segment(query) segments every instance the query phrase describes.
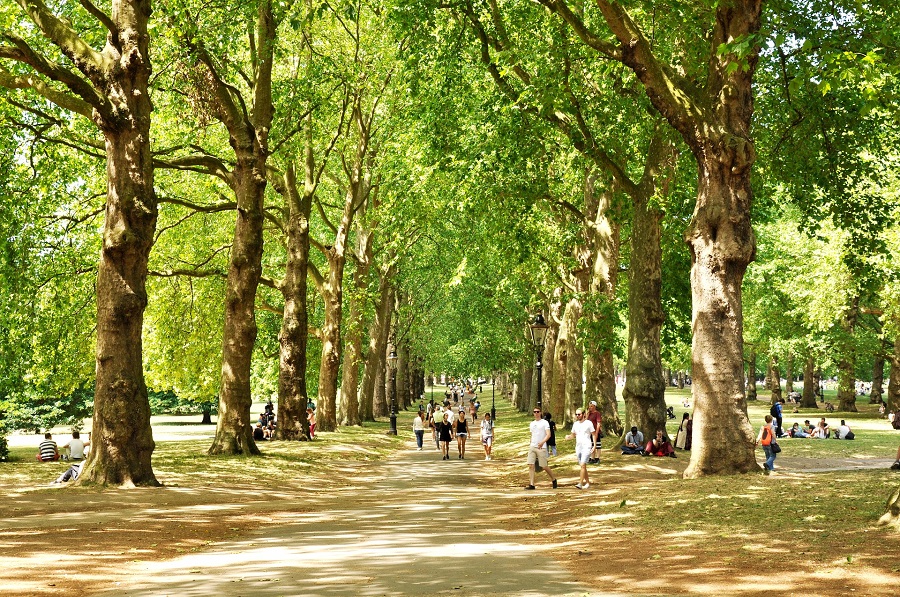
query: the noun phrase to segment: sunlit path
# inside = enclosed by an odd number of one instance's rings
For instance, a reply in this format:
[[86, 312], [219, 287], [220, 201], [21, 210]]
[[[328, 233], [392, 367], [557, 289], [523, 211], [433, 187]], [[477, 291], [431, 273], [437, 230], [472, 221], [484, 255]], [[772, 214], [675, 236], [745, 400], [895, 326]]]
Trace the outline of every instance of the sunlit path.
[[366, 478], [353, 487], [316, 499], [315, 512], [298, 512], [274, 523], [264, 523], [246, 539], [211, 545], [209, 549], [167, 561], [138, 563], [130, 574], [133, 580], [106, 593], [131, 596], [170, 595], [409, 595], [453, 593], [469, 595], [583, 595], [588, 591], [568, 575], [553, 557], [553, 539], [540, 546], [525, 543], [516, 533], [505, 530], [503, 511], [516, 510], [507, 502], [522, 500], [520, 492], [486, 491], [478, 478], [491, 473], [491, 463], [476, 459], [440, 461], [432, 445], [431, 451], [400, 451], [392, 461], [370, 465]]

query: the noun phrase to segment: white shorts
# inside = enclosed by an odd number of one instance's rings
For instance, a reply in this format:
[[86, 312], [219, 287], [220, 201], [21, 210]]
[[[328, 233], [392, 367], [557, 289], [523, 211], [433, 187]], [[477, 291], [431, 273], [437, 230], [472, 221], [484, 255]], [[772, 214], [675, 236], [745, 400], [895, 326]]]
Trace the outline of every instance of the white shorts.
[[548, 468], [548, 454], [546, 448], [538, 448], [530, 445], [527, 460], [527, 462], [530, 466], [536, 463], [543, 468]]
[[482, 444], [489, 447], [492, 446], [493, 440], [493, 436], [483, 436], [481, 440]]
[[575, 453], [577, 461], [581, 465], [587, 464], [591, 456], [592, 451], [592, 447], [586, 447], [584, 448], [577, 448]]

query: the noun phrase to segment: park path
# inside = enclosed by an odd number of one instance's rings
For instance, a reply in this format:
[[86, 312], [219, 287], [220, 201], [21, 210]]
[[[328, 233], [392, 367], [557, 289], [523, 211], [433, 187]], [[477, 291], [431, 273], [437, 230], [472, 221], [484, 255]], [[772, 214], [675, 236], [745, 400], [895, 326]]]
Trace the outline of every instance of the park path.
[[[126, 575], [130, 580], [100, 594], [139, 597], [170, 595], [182, 597], [216, 595], [231, 596], [321, 595], [468, 595], [551, 596], [584, 595], [590, 592], [574, 581], [553, 556], [553, 537], [546, 537], [540, 546], [525, 541], [520, 533], [506, 528], [503, 512], [515, 511], [517, 502], [527, 509], [524, 490], [491, 489], [479, 481], [492, 472], [492, 463], [479, 458], [480, 444], [476, 441], [469, 459], [442, 461], [433, 444], [421, 452], [409, 449], [399, 451], [388, 461], [361, 464], [359, 473], [348, 479], [353, 486], [318, 498], [312, 512], [298, 506], [295, 521], [281, 516], [278, 522], [265, 524], [242, 540], [217, 543], [200, 552], [165, 561], [135, 563]], [[539, 499], [542, 489], [528, 494]]]

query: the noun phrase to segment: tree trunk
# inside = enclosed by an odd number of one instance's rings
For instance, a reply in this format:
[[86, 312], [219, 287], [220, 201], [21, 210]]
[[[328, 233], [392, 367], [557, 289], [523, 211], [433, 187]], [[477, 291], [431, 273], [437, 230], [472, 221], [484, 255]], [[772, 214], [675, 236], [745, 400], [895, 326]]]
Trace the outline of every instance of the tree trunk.
[[211, 407], [208, 405], [202, 405], [202, 416], [201, 425], [208, 425], [212, 424], [211, 415]]
[[900, 333], [894, 340], [894, 351], [890, 360], [887, 408], [888, 412], [900, 409]]
[[576, 323], [569, 312], [571, 302], [567, 302], [561, 309], [561, 317], [557, 332], [555, 345], [551, 349], [550, 345], [545, 345], [543, 368], [545, 372], [542, 383], [543, 395], [543, 407], [546, 412], [560, 411], [565, 402], [566, 378], [567, 362], [571, 335], [574, 341], [575, 332], [574, 327]]
[[771, 355], [769, 360], [768, 373], [767, 375], [769, 387], [768, 387], [771, 393], [770, 403], [774, 404], [782, 399], [781, 376], [777, 356]]
[[789, 395], [793, 392], [793, 383], [794, 371], [793, 366], [794, 362], [794, 358], [792, 352], [788, 352], [785, 363], [785, 379], [786, 377], [785, 393]]
[[751, 350], [749, 356], [747, 374], [747, 385], [746, 394], [748, 402], [757, 400], [757, 386], [756, 381], [757, 359], [757, 354], [755, 350]]
[[615, 394], [615, 374], [612, 351], [608, 350], [598, 352], [590, 351], [587, 355], [585, 367], [586, 375], [586, 383], [585, 392], [587, 400], [597, 400], [603, 421], [604, 433], [612, 437], [618, 437], [622, 435], [623, 431], [622, 423], [618, 413], [618, 405]]
[[252, 108], [248, 114], [237, 100], [233, 89], [223, 84], [214, 71], [213, 61], [200, 46], [200, 61], [209, 69], [216, 117], [226, 126], [237, 163], [230, 175], [230, 184], [237, 201], [237, 214], [226, 286], [222, 369], [216, 434], [208, 454], [260, 454], [252, 436], [250, 409], [252, 401], [250, 381], [253, 351], [257, 332], [255, 313], [255, 298], [262, 270], [264, 203], [267, 180], [268, 136], [274, 113], [271, 89], [271, 77], [276, 31], [271, 2], [259, 2], [255, 32], [258, 45], [253, 48], [255, 61], [259, 66], [254, 78]]
[[112, 58], [109, 71], [104, 74], [110, 97], [115, 97], [121, 118], [113, 123], [99, 122], [105, 138], [107, 162], [107, 194], [102, 244], [96, 284], [97, 312], [96, 363], [92, 447], [78, 482], [128, 486], [159, 486], [152, 469], [151, 456], [155, 447], [150, 422], [150, 410], [142, 366], [142, 323], [147, 301], [146, 285], [147, 265], [157, 221], [157, 201], [154, 190], [150, 141], [151, 105], [147, 85], [151, 70], [147, 24], [150, 13], [150, 0], [113, 1], [113, 18], [118, 28], [117, 47], [108, 42], [103, 53]]
[[410, 355], [406, 341], [402, 341], [396, 348], [398, 357], [396, 375], [396, 406], [398, 411], [405, 409], [408, 404], [409, 388], [409, 369], [410, 365], [409, 361]]
[[[558, 384], [563, 377], [563, 373], [556, 371], [557, 348], [563, 320], [563, 306], [561, 301], [562, 291], [561, 286], [554, 289], [549, 309], [549, 316], [547, 320], [548, 328], [545, 340], [545, 355], [549, 356], [548, 361], [543, 362], [542, 373], [542, 387], [545, 397], [544, 404], [552, 405], [555, 390], [560, 395], [564, 394], [564, 390], [554, 389], [554, 384]], [[533, 389], [529, 383], [529, 391], [531, 394]]]
[[846, 412], [857, 412], [855, 379], [856, 357], [853, 336], [858, 315], [858, 307], [859, 301], [858, 297], [854, 297], [849, 308], [845, 312], [842, 323], [843, 337], [839, 347], [840, 355], [838, 362], [838, 410]]
[[636, 425], [648, 438], [654, 435], [656, 429], [665, 429], [666, 420], [664, 395], [666, 383], [661, 376], [661, 327], [665, 318], [661, 302], [661, 274], [662, 266], [661, 229], [662, 211], [649, 206], [656, 187], [655, 182], [667, 151], [672, 150], [658, 132], [652, 139], [646, 162], [644, 179], [640, 191], [632, 196], [633, 209], [628, 297], [629, 316], [627, 361], [625, 369], [626, 379], [623, 394], [626, 410], [626, 429]]
[[872, 382], [870, 396], [870, 404], [878, 404], [882, 401], [883, 391], [885, 357], [883, 353], [879, 351], [874, 356]]
[[801, 405], [804, 408], [817, 408], [816, 393], [816, 383], [815, 362], [813, 356], [808, 356], [804, 366], [803, 381], [804, 381]]
[[309, 222], [312, 201], [313, 173], [309, 165], [312, 148], [309, 144], [306, 149], [307, 154], [306, 183], [303, 194], [298, 192], [294, 166], [290, 162], [286, 170], [284, 190], [287, 218], [287, 256], [284, 278], [280, 286], [284, 302], [282, 324], [279, 336], [279, 374], [278, 423], [275, 434], [278, 439], [305, 441], [309, 439], [309, 424], [307, 419], [308, 395], [306, 382], [307, 362], [308, 327], [307, 295], [308, 291], [307, 272], [309, 257]]
[[357, 230], [357, 267], [354, 273], [353, 291], [349, 299], [350, 307], [346, 327], [346, 338], [344, 348], [344, 360], [342, 369], [341, 400], [339, 411], [339, 424], [343, 426], [357, 426], [362, 424], [359, 405], [359, 377], [362, 358], [362, 331], [364, 327], [364, 316], [366, 292], [368, 284], [372, 253], [371, 244], [372, 234], [360, 226]]
[[[386, 368], [383, 360], [389, 337], [391, 315], [394, 303], [394, 291], [391, 281], [395, 274], [395, 270], [392, 266], [381, 272], [379, 283], [378, 301], [375, 307], [374, 317], [370, 326], [368, 347], [363, 374], [363, 380], [360, 399], [360, 415], [362, 420], [374, 421], [376, 417], [383, 417], [387, 415], [387, 406], [383, 401], [384, 396], [376, 391], [378, 373]], [[393, 255], [388, 255], [389, 259], [393, 259]]]

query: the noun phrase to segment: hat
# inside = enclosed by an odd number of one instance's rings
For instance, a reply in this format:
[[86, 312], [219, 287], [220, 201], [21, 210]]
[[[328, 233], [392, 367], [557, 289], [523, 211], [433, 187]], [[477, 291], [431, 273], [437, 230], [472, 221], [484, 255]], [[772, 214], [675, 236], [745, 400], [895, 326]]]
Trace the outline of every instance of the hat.
[[591, 402], [590, 400], [590, 405], [597, 406], [597, 402], [592, 400]]

